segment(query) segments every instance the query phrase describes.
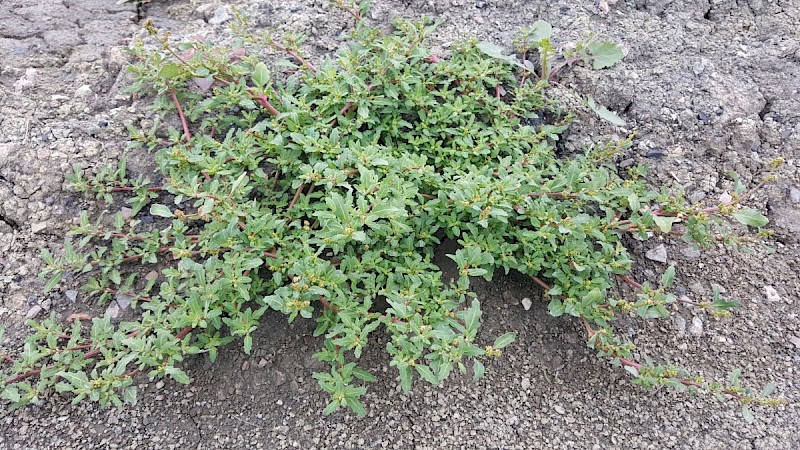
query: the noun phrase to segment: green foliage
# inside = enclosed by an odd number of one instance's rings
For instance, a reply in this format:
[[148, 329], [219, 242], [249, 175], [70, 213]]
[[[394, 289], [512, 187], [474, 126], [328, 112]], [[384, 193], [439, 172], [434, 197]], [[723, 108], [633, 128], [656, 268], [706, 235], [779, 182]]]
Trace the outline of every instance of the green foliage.
[[[366, 6], [348, 6], [357, 22], [349, 44], [334, 57], [313, 65], [301, 55], [295, 37], [283, 43], [246, 34], [237, 48], [218, 48], [209, 43], [181, 43], [177, 50], [148, 23], [148, 30], [160, 40], [155, 51], [136, 43], [131, 91], [151, 96], [155, 110], [181, 118], [181, 130], [133, 132], [134, 140], [154, 151], [165, 186], [125, 178], [125, 161], [87, 181], [79, 167], [69, 179], [75, 189], [108, 202], [118, 200], [113, 193], [133, 193], [133, 217], [115, 216], [111, 228], [103, 217], [94, 225], [84, 213], [58, 258], [45, 251], [47, 288], [54, 288], [66, 272], [86, 275], [85, 293], [103, 302], [125, 295], [141, 315], [137, 320], [114, 323], [107, 317], [65, 327], [53, 317], [36, 324], [17, 360], [2, 369], [6, 380], [1, 396], [17, 406], [34, 401], [48, 388], [107, 404], [136, 401], [135, 375], [142, 374], [188, 383], [190, 378], [179, 366], [186, 355], [207, 353], [213, 361], [220, 347], [241, 338], [246, 353], [253, 351], [253, 335], [267, 309], [318, 323], [314, 335], [324, 338], [316, 359], [328, 363], [331, 370], [313, 375], [331, 398], [326, 414], [344, 406], [363, 416], [361, 398], [373, 376], [356, 365], [377, 331], [390, 336], [385, 349], [405, 391], [416, 377], [440, 385], [455, 370], [482, 378], [486, 362], [514, 342], [514, 331], [498, 337], [488, 347], [480, 335], [481, 304], [470, 289], [470, 277], [492, 278], [495, 273], [514, 270], [530, 276], [547, 289], [551, 314], [582, 318], [590, 344], [599, 354], [627, 367], [640, 385], [676, 385], [677, 369], [633, 361], [631, 344], [623, 342], [610, 324], [631, 311], [645, 318], [664, 317], [675, 296], [667, 291], [675, 276], [675, 267], [668, 268], [658, 288], [629, 279], [632, 262], [622, 241], [625, 234], [682, 234], [699, 245], [712, 245], [720, 235], [735, 243], [727, 224], [729, 214], [753, 227], [767, 223], [752, 210], [738, 209], [739, 198], [711, 209], [689, 204], [678, 194], [649, 190], [640, 167], [620, 173], [611, 161], [630, 141], [599, 145], [568, 159], [557, 158], [554, 145], [570, 120], [546, 94], [548, 75], [535, 82], [526, 63], [484, 57], [499, 50], [470, 40], [454, 46], [448, 59], [433, 55], [425, 45], [429, 23], [397, 22], [395, 31], [387, 34], [357, 21]], [[446, 280], [432, 258], [443, 239], [457, 240], [458, 248], [450, 257], [457, 265], [458, 279]], [[550, 65], [550, 26], [539, 21], [519, 42], [545, 53], [544, 64]], [[619, 55], [604, 42], [578, 52], [597, 67], [612, 65]], [[296, 63], [282, 69], [252, 55], [265, 44], [282, 50]], [[767, 402], [749, 391], [696, 382], [690, 387]], [[620, 299], [619, 280], [639, 286], [632, 300]], [[148, 226], [138, 217], [146, 204], [158, 198], [148, 209], [156, 224]], [[731, 306], [717, 297], [716, 308]]]

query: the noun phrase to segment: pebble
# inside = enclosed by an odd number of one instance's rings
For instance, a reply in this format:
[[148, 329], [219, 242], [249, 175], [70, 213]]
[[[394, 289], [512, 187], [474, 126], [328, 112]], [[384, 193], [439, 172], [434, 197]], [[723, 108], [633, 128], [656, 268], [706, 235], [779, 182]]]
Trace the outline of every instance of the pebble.
[[697, 248], [694, 246], [690, 245], [681, 250], [682, 255], [684, 256], [688, 259], [696, 259], [700, 257], [701, 255], [701, 251]]
[[89, 97], [92, 93], [92, 90], [90, 85], [81, 85], [75, 92], [74, 96], [77, 98], [85, 98]]
[[661, 244], [645, 253], [646, 258], [656, 262], [665, 263], [667, 262], [667, 252], [665, 246]]
[[42, 312], [43, 308], [39, 305], [37, 304], [30, 308], [26, 314], [26, 319], [32, 319], [39, 315]]
[[703, 112], [697, 114], [697, 119], [701, 121], [705, 125], [710, 125], [711, 123], [711, 119], [709, 115]]
[[28, 68], [23, 76], [19, 80], [14, 83], [14, 88], [17, 90], [23, 90], [29, 88], [31, 88], [35, 85], [38, 72], [35, 68]]
[[77, 300], [78, 292], [73, 290], [67, 290], [66, 292], [65, 290], [65, 295], [69, 301], [74, 302]]
[[39, 222], [31, 225], [31, 229], [32, 233], [37, 233], [46, 229], [47, 227], [47, 223], [45, 222]]
[[526, 377], [523, 377], [520, 383], [520, 388], [524, 390], [528, 390], [531, 386], [531, 382], [530, 378]]
[[766, 296], [767, 301], [773, 302], [777, 302], [781, 301], [781, 297], [773, 286], [765, 286], [764, 289]]
[[653, 148], [648, 150], [645, 157], [658, 159], [663, 157], [667, 155], [667, 151], [663, 148], [657, 147], [658, 148]]
[[246, 371], [250, 368], [250, 364], [249, 360], [245, 360], [242, 364], [241, 369], [242, 371]]
[[474, 19], [476, 23], [480, 24], [484, 24], [485, 23], [485, 19], [484, 19], [480, 16], [476, 16]]
[[800, 337], [798, 337], [794, 336], [796, 337], [792, 337], [788, 340], [794, 345], [795, 348], [800, 348]]
[[554, 408], [554, 410], [558, 413], [562, 415], [566, 413], [566, 411], [563, 407], [559, 405], [555, 405]]
[[685, 336], [686, 330], [686, 320], [682, 317], [677, 315], [673, 317], [673, 322], [677, 330], [677, 335], [679, 338]]
[[163, 380], [159, 380], [156, 384], [155, 387], [158, 389], [160, 389], [164, 388], [165, 384]]
[[689, 333], [694, 336], [701, 336], [703, 333], [703, 323], [701, 318], [696, 316], [692, 320], [691, 326], [689, 328]]
[[527, 297], [526, 297], [521, 300], [521, 303], [523, 307], [526, 311], [530, 310], [532, 303], [531, 299]]
[[27, 300], [24, 294], [15, 294], [8, 297], [4, 300], [4, 305], [8, 308], [14, 310], [22, 310], [27, 304]]
[[230, 14], [231, 10], [229, 5], [224, 5], [217, 8], [214, 12], [213, 17], [209, 18], [208, 23], [212, 25], [219, 25], [224, 23], [230, 20], [231, 16]]
[[790, 201], [795, 204], [800, 204], [800, 189], [794, 187], [790, 189], [789, 194]]

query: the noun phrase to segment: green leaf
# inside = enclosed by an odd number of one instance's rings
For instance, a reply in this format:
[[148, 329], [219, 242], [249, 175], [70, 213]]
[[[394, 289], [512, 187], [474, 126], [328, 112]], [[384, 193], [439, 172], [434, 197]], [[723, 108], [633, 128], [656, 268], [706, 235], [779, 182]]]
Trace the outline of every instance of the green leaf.
[[127, 403], [131, 405], [135, 405], [137, 401], [137, 396], [138, 390], [136, 386], [129, 386], [124, 389], [123, 394], [123, 400]]
[[160, 217], [171, 218], [175, 216], [170, 209], [166, 206], [161, 204], [152, 204], [149, 211], [151, 215]]
[[552, 36], [552, 28], [551, 24], [543, 20], [538, 20], [527, 30], [527, 38], [534, 42], [539, 42], [546, 39], [550, 39]]
[[357, 367], [353, 368], [353, 376], [354, 376], [359, 379], [368, 382], [375, 382], [376, 378], [371, 374], [365, 370], [364, 370], [360, 368]]
[[755, 418], [752, 412], [749, 407], [749, 406], [746, 405], [742, 407], [742, 409], [741, 414], [745, 421], [749, 423], [753, 423], [755, 419]]
[[555, 317], [559, 317], [564, 314], [565, 308], [561, 300], [557, 298], [553, 298], [548, 305], [548, 309], [550, 314]]
[[670, 232], [674, 223], [677, 221], [677, 217], [659, 216], [654, 216], [653, 219], [655, 223], [659, 228], [665, 234]]
[[484, 377], [485, 373], [485, 368], [482, 362], [476, 359], [475, 359], [472, 367], [474, 376], [473, 377], [474, 381], [477, 381]]
[[159, 72], [159, 76], [168, 79], [176, 78], [181, 74], [181, 70], [179, 64], [172, 63], [168, 63], [163, 65]]
[[666, 270], [662, 276], [661, 283], [662, 287], [666, 288], [671, 286], [674, 281], [675, 277], [675, 265], [670, 265]]
[[262, 88], [268, 83], [269, 79], [269, 71], [265, 63], [259, 62], [256, 66], [252, 75], [252, 80], [254, 84], [260, 88]]
[[516, 336], [516, 332], [509, 332], [499, 337], [493, 342], [493, 347], [497, 349], [501, 349], [509, 345], [515, 340]]
[[603, 106], [595, 103], [595, 101], [591, 96], [587, 100], [588, 107], [598, 115], [601, 119], [605, 120], [610, 123], [619, 126], [625, 126], [626, 122], [620, 117]]
[[598, 42], [596, 43], [590, 43], [587, 47], [593, 58], [593, 68], [596, 70], [607, 68], [612, 66], [621, 60], [624, 56], [621, 48], [617, 44], [610, 42]]
[[346, 402], [349, 407], [360, 417], [366, 417], [366, 411], [361, 402], [357, 398], [351, 397], [346, 397]]
[[430, 368], [426, 365], [420, 365], [415, 365], [417, 371], [423, 379], [433, 385], [439, 385], [439, 379], [434, 374]]
[[768, 383], [763, 389], [760, 395], [762, 397], [768, 397], [775, 391], [776, 387], [777, 386], [773, 383]]
[[762, 227], [766, 225], [769, 221], [767, 218], [757, 211], [751, 208], [745, 208], [734, 213], [733, 216], [737, 221], [743, 224], [754, 227]]
[[173, 366], [171, 366], [166, 368], [165, 373], [170, 376], [176, 381], [183, 384], [189, 384], [191, 380], [189, 376], [181, 369]]

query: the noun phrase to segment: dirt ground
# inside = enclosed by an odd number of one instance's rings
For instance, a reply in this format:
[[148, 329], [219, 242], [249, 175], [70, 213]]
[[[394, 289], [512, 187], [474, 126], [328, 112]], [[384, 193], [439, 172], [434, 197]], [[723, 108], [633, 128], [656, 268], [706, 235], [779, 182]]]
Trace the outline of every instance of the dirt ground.
[[[144, 388], [138, 406], [115, 410], [90, 404], [70, 405], [69, 400], [52, 394], [42, 405], [0, 413], [0, 449], [82, 448], [521, 449], [541, 448], [708, 449], [800, 449], [800, 320], [800, 27], [800, 1], [788, 0], [607, 0], [610, 11], [605, 14], [594, 0], [374, 0], [370, 21], [385, 25], [395, 16], [434, 16], [444, 21], [433, 37], [443, 54], [455, 39], [474, 36], [508, 45], [517, 30], [541, 18], [552, 23], [559, 46], [597, 33], [623, 45], [626, 56], [621, 64], [599, 73], [576, 67], [561, 82], [582, 95], [591, 95], [629, 121], [627, 131], [601, 123], [589, 115], [581, 115], [566, 140], [569, 148], [636, 130], [639, 138], [618, 164], [648, 163], [654, 184], [683, 187], [693, 201], [714, 201], [729, 187], [723, 174], [734, 169], [746, 183], [758, 182], [771, 158], [785, 158], [780, 180], [755, 194], [750, 203], [767, 214], [775, 233], [768, 242], [775, 252], [738, 253], [722, 248], [697, 254], [680, 242], [664, 241], [669, 261], [679, 264], [678, 288], [694, 299], [706, 296], [715, 282], [743, 304], [729, 319], [719, 319], [683, 308], [674, 308], [672, 318], [659, 321], [627, 320], [619, 324], [645, 357], [675, 363], [705, 377], [723, 377], [734, 368], [742, 368], [744, 383], [757, 387], [773, 381], [787, 406], [756, 410], [756, 420], [748, 425], [736, 405], [664, 390], [646, 391], [628, 383], [625, 373], [596, 358], [585, 346], [578, 322], [548, 316], [540, 291], [522, 277], [510, 276], [475, 286], [485, 309], [484, 337], [517, 330], [518, 338], [478, 383], [456, 375], [439, 388], [417, 383], [412, 393], [401, 394], [379, 339], [365, 356], [364, 366], [381, 375], [364, 400], [369, 413], [362, 420], [347, 412], [322, 417], [326, 398], [311, 375], [317, 364], [311, 357], [320, 343], [311, 337], [312, 323], [299, 321], [291, 326], [277, 313], [266, 317], [249, 358], [234, 344], [212, 365], [202, 357], [189, 361], [190, 387], [155, 382]], [[64, 175], [76, 162], [91, 168], [115, 162], [126, 151], [126, 124], [147, 125], [146, 106], [125, 95], [125, 46], [142, 33], [141, 22], [146, 16], [178, 38], [198, 34], [220, 36], [225, 26], [226, 2], [186, 0], [158, 1], [144, 9], [112, 0], [1, 0], [0, 13], [0, 323], [8, 329], [3, 347], [17, 349], [26, 331], [25, 318], [92, 310], [75, 291], [77, 280], [67, 280], [46, 296], [37, 277], [42, 247], [58, 252], [71, 222], [91, 204], [65, 189]], [[308, 50], [318, 57], [337, 48], [348, 19], [321, 0], [240, 1], [255, 26], [301, 30], [308, 35]], [[638, 278], [655, 280], [665, 266], [643, 256], [660, 242], [634, 243]], [[535, 306], [526, 312], [519, 301], [533, 297]], [[146, 153], [128, 154], [145, 168]]]

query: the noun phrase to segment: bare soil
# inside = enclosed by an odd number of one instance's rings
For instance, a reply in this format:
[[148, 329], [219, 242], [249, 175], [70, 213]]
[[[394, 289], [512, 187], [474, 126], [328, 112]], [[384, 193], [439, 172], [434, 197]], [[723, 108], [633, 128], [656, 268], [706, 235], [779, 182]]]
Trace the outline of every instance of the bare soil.
[[[773, 381], [787, 406], [757, 410], [755, 422], [747, 424], [734, 404], [662, 390], [646, 391], [628, 383], [626, 374], [592, 355], [577, 322], [548, 316], [540, 290], [522, 277], [511, 275], [475, 287], [485, 309], [484, 337], [517, 330], [518, 338], [478, 383], [457, 375], [438, 388], [417, 383], [411, 394], [401, 394], [379, 339], [364, 357], [364, 366], [380, 375], [365, 399], [369, 415], [362, 420], [347, 412], [321, 416], [326, 399], [311, 376], [318, 364], [311, 358], [321, 342], [311, 337], [312, 323], [299, 321], [290, 326], [279, 313], [266, 317], [249, 357], [233, 344], [212, 364], [200, 357], [187, 363], [192, 386], [153, 382], [143, 389], [138, 406], [107, 410], [91, 404], [72, 405], [55, 393], [38, 406], [0, 412], [0, 449], [74, 448], [346, 448], [483, 448], [800, 449], [800, 320], [800, 159], [800, 5], [797, 0], [619, 0], [604, 14], [594, 0], [375, 0], [370, 20], [385, 26], [396, 16], [434, 16], [443, 21], [433, 40], [443, 55], [452, 41], [470, 36], [508, 45], [517, 30], [543, 18], [553, 24], [558, 45], [568, 45], [594, 32], [622, 44], [627, 57], [612, 69], [594, 72], [577, 66], [560, 81], [568, 90], [595, 98], [628, 120], [628, 129], [618, 129], [582, 113], [565, 141], [567, 150], [636, 130], [638, 140], [618, 164], [647, 163], [653, 184], [682, 187], [693, 201], [715, 201], [729, 186], [724, 173], [734, 169], [748, 185], [758, 181], [773, 157], [785, 158], [780, 180], [757, 192], [749, 201], [768, 215], [775, 233], [767, 242], [774, 252], [736, 253], [722, 247], [696, 255], [678, 241], [665, 241], [669, 262], [678, 264], [678, 288], [695, 299], [708, 295], [714, 282], [743, 303], [731, 318], [721, 319], [679, 307], [670, 319], [658, 321], [627, 319], [619, 325], [644, 356], [675, 363], [705, 377], [723, 377], [735, 367], [744, 370], [743, 382], [757, 387]], [[148, 171], [150, 154], [126, 152], [126, 123], [144, 127], [153, 122], [145, 105], [124, 94], [125, 45], [142, 34], [141, 21], [147, 17], [179, 38], [200, 34], [223, 40], [225, 24], [216, 24], [226, 1], [158, 0], [146, 8], [105, 0], [3, 0], [0, 5], [0, 323], [8, 329], [4, 348], [18, 348], [26, 332], [25, 317], [99, 310], [74, 292], [79, 280], [65, 280], [53, 293], [42, 294], [40, 249], [61, 252], [64, 235], [81, 210], [98, 207], [65, 190], [64, 174], [76, 163], [95, 169], [127, 154], [135, 171]], [[349, 19], [320, 0], [240, 1], [255, 26], [305, 31], [309, 51], [318, 58], [338, 48]], [[633, 242], [639, 280], [655, 280], [666, 266], [643, 257], [660, 242]], [[528, 296], [535, 304], [526, 312], [519, 301]]]

